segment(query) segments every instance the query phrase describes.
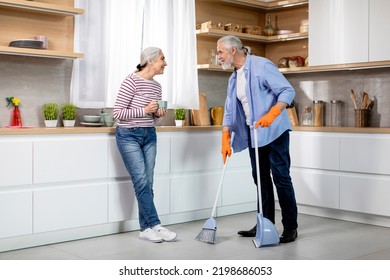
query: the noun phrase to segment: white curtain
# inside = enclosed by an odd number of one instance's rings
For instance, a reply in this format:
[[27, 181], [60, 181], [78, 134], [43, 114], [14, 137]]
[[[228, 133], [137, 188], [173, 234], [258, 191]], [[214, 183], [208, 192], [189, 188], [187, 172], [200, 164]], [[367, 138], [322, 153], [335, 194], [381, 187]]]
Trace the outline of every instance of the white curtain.
[[80, 16], [76, 23], [75, 49], [85, 54], [85, 58], [75, 62], [72, 83], [72, 101], [80, 107], [96, 108], [113, 106], [119, 87], [125, 76], [134, 71], [138, 63], [141, 50], [152, 45], [162, 49], [166, 57], [167, 65], [164, 75], [154, 76], [162, 84], [163, 92], [163, 99], [168, 100], [169, 108], [181, 107], [191, 109], [199, 109], [195, 24], [195, 0], [139, 0], [135, 1], [121, 0], [97, 0], [91, 1], [75, 0], [76, 7], [85, 8], [85, 14]]

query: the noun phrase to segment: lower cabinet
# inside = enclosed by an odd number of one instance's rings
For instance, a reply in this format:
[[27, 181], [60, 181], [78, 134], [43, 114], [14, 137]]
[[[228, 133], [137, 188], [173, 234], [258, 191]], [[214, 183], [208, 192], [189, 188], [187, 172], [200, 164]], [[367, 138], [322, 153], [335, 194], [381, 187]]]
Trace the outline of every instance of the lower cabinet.
[[0, 194], [0, 238], [4, 238], [16, 236], [21, 236], [31, 234], [33, 233], [33, 205], [32, 201], [33, 193], [30, 189], [26, 191], [2, 191]]
[[[73, 135], [52, 135], [26, 136], [22, 138], [14, 136], [0, 142], [0, 152], [11, 160], [2, 162], [1, 166], [11, 176], [0, 179], [0, 251], [16, 249], [82, 238], [138, 229], [138, 207], [131, 179], [116, 146], [115, 136], [107, 134]], [[213, 206], [222, 174], [223, 164], [220, 152], [220, 131], [157, 132], [158, 141], [154, 181], [154, 195], [156, 207], [163, 225], [208, 218]], [[251, 174], [249, 155], [247, 151], [232, 155], [229, 161], [218, 201], [217, 216], [256, 210], [256, 192]], [[17, 155], [20, 162], [12, 157], [13, 153]]]
[[291, 143], [292, 166], [291, 174], [296, 192], [296, 197], [299, 204], [347, 211], [364, 214], [377, 215], [390, 218], [390, 205], [388, 201], [390, 194], [390, 168], [388, 162], [388, 156], [390, 152], [390, 135], [382, 134], [328, 133], [322, 133], [292, 132]]

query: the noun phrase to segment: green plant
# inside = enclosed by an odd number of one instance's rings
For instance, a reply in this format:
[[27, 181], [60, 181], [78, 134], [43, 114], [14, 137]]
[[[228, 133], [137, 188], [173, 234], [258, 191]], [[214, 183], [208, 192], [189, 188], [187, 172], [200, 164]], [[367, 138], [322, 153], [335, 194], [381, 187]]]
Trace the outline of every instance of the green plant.
[[58, 113], [59, 109], [58, 108], [58, 104], [52, 103], [48, 103], [44, 104], [42, 108], [43, 108], [43, 113], [45, 121], [46, 120], [57, 120], [58, 118]]
[[67, 103], [62, 105], [62, 116], [63, 120], [74, 120], [76, 119], [76, 115], [77, 109], [76, 105], [75, 105], [71, 103]]
[[177, 108], [179, 109], [174, 109], [175, 120], [185, 120], [186, 112], [186, 110], [182, 108]]

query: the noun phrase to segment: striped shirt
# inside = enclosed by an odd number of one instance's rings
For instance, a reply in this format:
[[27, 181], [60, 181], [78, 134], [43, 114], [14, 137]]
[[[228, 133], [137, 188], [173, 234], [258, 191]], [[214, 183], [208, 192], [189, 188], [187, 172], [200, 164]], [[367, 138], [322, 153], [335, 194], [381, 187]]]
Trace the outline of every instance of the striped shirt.
[[153, 100], [161, 100], [162, 92], [161, 84], [154, 80], [147, 80], [140, 77], [134, 73], [130, 73], [122, 83], [114, 106], [113, 113], [114, 118], [118, 120], [117, 125], [123, 127], [150, 127], [155, 125], [160, 119], [153, 114], [145, 114], [144, 108]]

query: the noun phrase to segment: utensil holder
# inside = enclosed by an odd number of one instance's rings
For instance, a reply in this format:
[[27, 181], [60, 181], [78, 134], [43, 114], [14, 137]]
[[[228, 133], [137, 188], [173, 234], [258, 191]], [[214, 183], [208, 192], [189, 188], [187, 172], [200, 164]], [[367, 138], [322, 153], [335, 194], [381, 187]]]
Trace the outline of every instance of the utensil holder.
[[369, 110], [367, 109], [354, 109], [355, 113], [355, 127], [368, 127], [369, 114]]

